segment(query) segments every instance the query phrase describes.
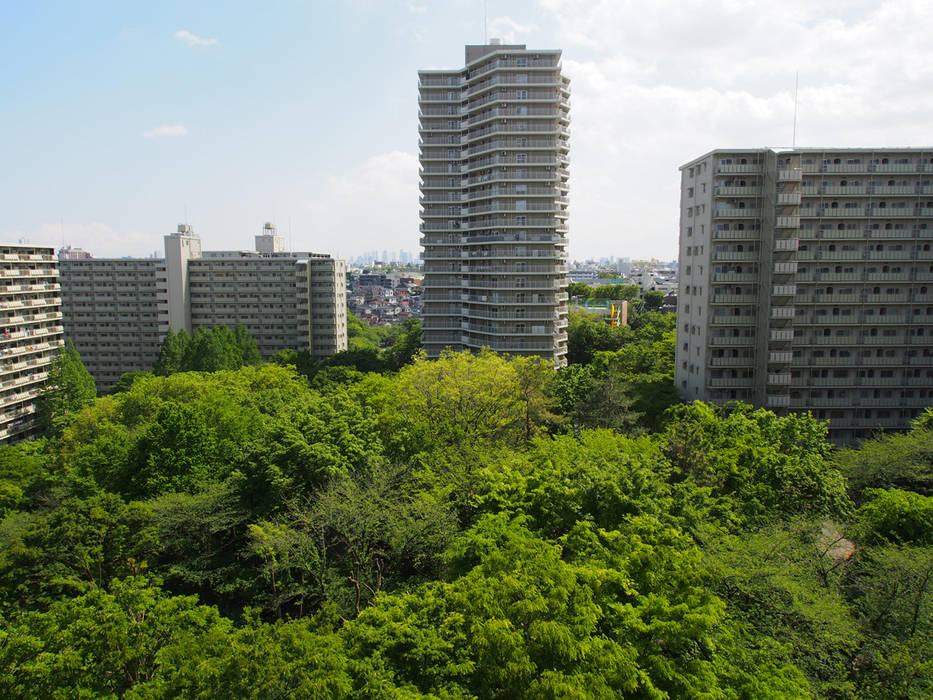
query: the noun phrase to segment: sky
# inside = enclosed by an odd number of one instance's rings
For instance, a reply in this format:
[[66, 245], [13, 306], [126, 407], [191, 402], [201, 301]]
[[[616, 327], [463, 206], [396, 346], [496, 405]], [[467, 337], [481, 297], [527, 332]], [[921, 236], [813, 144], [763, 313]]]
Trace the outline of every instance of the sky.
[[162, 236], [184, 221], [193, 226], [205, 249], [249, 249], [265, 221], [273, 221], [291, 248], [351, 257], [368, 250], [419, 250], [417, 70], [463, 67], [463, 46], [495, 37], [532, 48], [562, 48], [564, 73], [571, 79], [570, 258], [676, 258], [680, 165], [715, 148], [790, 147], [794, 138], [795, 74], [798, 82], [796, 145], [803, 147], [933, 147], [933, 3], [928, 0], [854, 0], [837, 2], [730, 0], [375, 0], [226, 2], [52, 2], [7, 0], [0, 10], [0, 241], [82, 247], [99, 257], [162, 254]]

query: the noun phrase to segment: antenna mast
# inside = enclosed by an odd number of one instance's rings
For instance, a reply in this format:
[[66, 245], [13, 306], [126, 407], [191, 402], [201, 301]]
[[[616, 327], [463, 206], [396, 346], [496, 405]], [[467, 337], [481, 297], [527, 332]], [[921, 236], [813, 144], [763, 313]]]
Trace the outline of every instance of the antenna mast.
[[798, 98], [799, 76], [799, 71], [795, 73], [795, 83], [794, 106], [793, 127], [792, 148], [796, 150], [796, 136], [797, 120]]
[[487, 0], [484, 0], [483, 4], [484, 8], [484, 45], [488, 43], [488, 35], [487, 12]]

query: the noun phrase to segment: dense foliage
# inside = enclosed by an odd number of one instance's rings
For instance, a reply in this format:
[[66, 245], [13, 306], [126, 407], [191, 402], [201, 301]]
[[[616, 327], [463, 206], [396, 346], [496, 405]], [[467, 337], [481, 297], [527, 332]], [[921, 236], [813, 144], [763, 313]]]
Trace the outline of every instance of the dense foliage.
[[912, 698], [933, 693], [933, 513], [925, 455], [933, 454], [933, 421], [919, 420], [909, 435], [879, 438], [858, 450], [833, 451], [825, 441], [826, 427], [807, 416], [780, 417], [746, 406], [660, 405], [672, 351], [669, 321], [645, 312], [622, 345], [597, 351], [590, 362], [556, 372], [536, 359], [451, 353], [434, 362], [415, 356], [394, 372], [372, 373], [337, 364], [305, 374], [278, 364], [135, 377], [116, 393], [74, 408], [45, 439], [0, 449], [0, 696], [33, 698], [110, 697], [455, 698], [631, 697], [636, 698]]
[[220, 370], [237, 369], [244, 366], [258, 364], [261, 359], [256, 342], [245, 326], [238, 324], [232, 330], [226, 325], [216, 326], [212, 328], [200, 327], [191, 336], [183, 329], [177, 332], [170, 328], [163, 340], [159, 356], [153, 369], [155, 374], [165, 376], [176, 372], [193, 371], [204, 371], [211, 372]]

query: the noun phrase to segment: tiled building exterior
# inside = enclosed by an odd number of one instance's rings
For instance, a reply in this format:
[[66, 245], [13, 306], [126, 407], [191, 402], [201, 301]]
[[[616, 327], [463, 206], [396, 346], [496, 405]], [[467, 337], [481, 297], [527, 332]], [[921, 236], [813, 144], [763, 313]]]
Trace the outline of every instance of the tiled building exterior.
[[761, 149], [753, 150], [715, 150], [681, 167], [680, 270], [676, 379], [682, 398], [723, 402], [737, 399], [782, 412], [811, 410], [819, 419], [830, 419], [830, 439], [844, 443], [867, 437], [879, 429], [903, 429], [933, 398], [933, 149]]
[[63, 334], [58, 261], [51, 247], [27, 245], [0, 244], [0, 443], [10, 442], [34, 435], [36, 431], [36, 401], [48, 377], [48, 371], [56, 353], [63, 344]]
[[467, 46], [463, 69], [419, 71], [419, 84], [422, 242], [424, 263], [423, 345], [429, 357], [437, 357], [446, 346], [456, 350], [488, 348], [513, 354], [540, 355], [558, 366], [566, 363], [567, 340], [566, 247], [568, 192], [569, 82], [561, 73], [560, 50], [529, 50], [523, 45], [500, 45], [494, 41], [489, 45]]
[[200, 239], [185, 225], [179, 225], [178, 232], [165, 237], [165, 259], [90, 259], [61, 261], [65, 336], [73, 340], [100, 391], [106, 391], [125, 371], [150, 370], [158, 356], [161, 342], [169, 327], [194, 333], [199, 327], [244, 324], [256, 340], [264, 359], [283, 349], [309, 350], [318, 360], [347, 348], [346, 289], [346, 263], [321, 254], [285, 252], [270, 224], [257, 239], [257, 251], [202, 251]]

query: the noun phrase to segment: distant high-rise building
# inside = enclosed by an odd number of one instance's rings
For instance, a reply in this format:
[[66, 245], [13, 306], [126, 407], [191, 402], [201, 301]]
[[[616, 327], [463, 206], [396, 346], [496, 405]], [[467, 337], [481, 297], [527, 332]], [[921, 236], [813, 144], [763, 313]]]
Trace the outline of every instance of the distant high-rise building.
[[58, 261], [52, 247], [0, 243], [0, 444], [32, 436], [38, 429], [35, 412], [38, 398], [48, 378], [49, 367], [63, 344], [63, 335]]
[[421, 193], [424, 272], [423, 344], [429, 357], [437, 357], [444, 348], [478, 350], [483, 347], [514, 354], [539, 355], [558, 365], [565, 364], [567, 351], [566, 232], [568, 183], [569, 80], [561, 74], [560, 50], [529, 50], [523, 45], [500, 45], [495, 39], [488, 45], [466, 46], [463, 69], [419, 71]]
[[74, 248], [69, 245], [68, 246], [64, 246], [58, 250], [57, 255], [60, 260], [77, 259], [88, 259], [92, 257], [90, 253], [80, 248]]
[[159, 353], [161, 341], [168, 329], [194, 331], [201, 327], [243, 324], [255, 338], [264, 360], [285, 348], [310, 351], [317, 360], [347, 349], [346, 284], [346, 263], [324, 254], [287, 252], [273, 225], [267, 224], [256, 238], [257, 251], [202, 251], [200, 238], [186, 225], [179, 225], [178, 231], [165, 237], [165, 259], [94, 259], [62, 261], [62, 294], [65, 336], [75, 344], [101, 391], [105, 391], [127, 371], [151, 369]]
[[787, 150], [716, 150], [682, 166], [676, 379], [682, 398], [718, 401], [742, 400], [780, 412], [812, 410], [816, 418], [829, 419], [830, 437], [840, 443], [867, 437], [880, 428], [903, 429], [933, 398], [933, 149], [807, 149]]

